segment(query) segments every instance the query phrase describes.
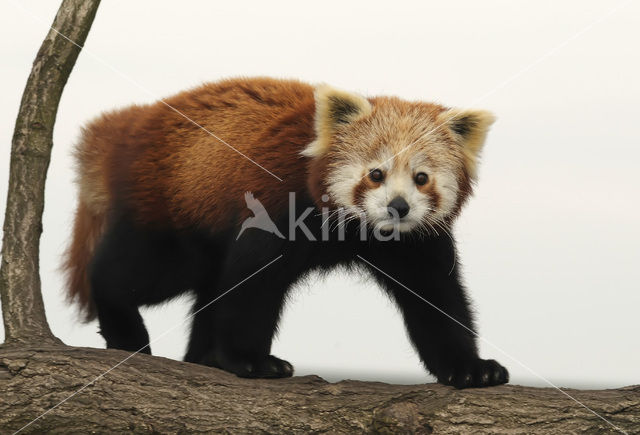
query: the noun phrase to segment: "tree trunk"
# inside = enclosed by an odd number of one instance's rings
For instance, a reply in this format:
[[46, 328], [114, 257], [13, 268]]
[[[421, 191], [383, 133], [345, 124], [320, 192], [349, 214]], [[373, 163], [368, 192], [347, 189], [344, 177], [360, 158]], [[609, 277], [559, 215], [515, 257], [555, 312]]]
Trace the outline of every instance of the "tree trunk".
[[[53, 129], [59, 102], [62, 92], [91, 26], [100, 0], [63, 0], [51, 29], [43, 42], [35, 60], [23, 94], [12, 141], [9, 187], [5, 215], [2, 254], [2, 263], [0, 267], [0, 292], [5, 330], [5, 342], [51, 343], [56, 341], [49, 328], [45, 315], [40, 287], [39, 264], [39, 243], [42, 230], [42, 216], [44, 204], [44, 187], [51, 154]], [[65, 36], [79, 45], [71, 43]]]
[[[314, 375], [278, 380], [258, 380], [242, 379], [213, 368], [139, 354], [132, 357], [92, 383], [98, 377], [131, 355], [124, 351], [66, 347], [58, 345], [41, 348], [5, 347], [0, 350], [0, 422], [3, 432], [24, 429], [22, 433], [85, 433], [96, 432], [175, 433], [210, 432], [243, 433], [339, 432], [418, 433], [490, 433], [494, 434], [535, 433], [640, 433], [640, 386], [598, 391], [564, 390], [610, 422], [609, 424], [555, 389], [523, 387], [509, 385], [483, 389], [457, 390], [437, 384], [404, 386], [370, 382], [346, 381], [331, 384]], [[30, 424], [37, 417], [67, 398], [65, 402]], [[88, 383], [85, 389], [68, 398]]]

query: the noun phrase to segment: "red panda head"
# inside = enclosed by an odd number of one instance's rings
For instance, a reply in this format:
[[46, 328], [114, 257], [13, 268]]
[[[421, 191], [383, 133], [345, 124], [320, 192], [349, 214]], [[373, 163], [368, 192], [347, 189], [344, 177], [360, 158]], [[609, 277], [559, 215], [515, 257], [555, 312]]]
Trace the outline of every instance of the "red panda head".
[[316, 88], [315, 139], [302, 153], [311, 159], [309, 188], [317, 204], [321, 204], [321, 195], [328, 195], [331, 206], [365, 217], [368, 224], [384, 230], [396, 229], [402, 232], [432, 230], [437, 226], [448, 226], [470, 194], [475, 177], [478, 158], [490, 126], [495, 119], [488, 111], [449, 109], [439, 105], [419, 102], [409, 102], [389, 97], [367, 98], [322, 85]]

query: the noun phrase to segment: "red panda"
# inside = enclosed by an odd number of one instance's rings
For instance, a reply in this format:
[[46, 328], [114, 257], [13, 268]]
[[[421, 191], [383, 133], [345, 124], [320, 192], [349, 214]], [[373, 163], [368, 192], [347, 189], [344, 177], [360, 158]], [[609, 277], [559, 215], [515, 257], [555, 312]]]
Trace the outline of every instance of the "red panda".
[[479, 359], [469, 305], [462, 283], [450, 226], [472, 192], [478, 157], [494, 117], [486, 111], [452, 109], [430, 103], [405, 101], [394, 97], [365, 97], [324, 85], [314, 86], [299, 81], [249, 77], [209, 83], [158, 102], [106, 113], [84, 127], [76, 152], [79, 194], [72, 240], [65, 259], [69, 298], [78, 302], [89, 319], [98, 318], [107, 347], [150, 353], [149, 338], [137, 307], [162, 302], [185, 292], [195, 293], [194, 318], [185, 361], [217, 367], [245, 377], [291, 377], [294, 367], [269, 352], [288, 289], [304, 275], [341, 266], [369, 273], [401, 308], [410, 338], [426, 368], [443, 383], [458, 387], [485, 386], [508, 382], [508, 372], [497, 361]]

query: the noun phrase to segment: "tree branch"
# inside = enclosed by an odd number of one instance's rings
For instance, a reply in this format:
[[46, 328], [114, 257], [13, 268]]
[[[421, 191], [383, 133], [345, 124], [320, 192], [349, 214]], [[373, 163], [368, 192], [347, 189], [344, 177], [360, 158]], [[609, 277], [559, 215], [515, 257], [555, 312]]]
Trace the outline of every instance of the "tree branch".
[[5, 215], [2, 254], [2, 263], [0, 267], [0, 289], [6, 342], [22, 342], [43, 343], [56, 341], [50, 330], [46, 319], [42, 297], [39, 270], [39, 243], [42, 230], [42, 216], [44, 205], [44, 187], [51, 154], [53, 129], [61, 94], [81, 49], [60, 34], [83, 46], [99, 5], [99, 0], [63, 0], [51, 28], [44, 40], [36, 57], [24, 91], [12, 141], [9, 187]]
[[[0, 351], [0, 426], [6, 430], [17, 431], [64, 399], [68, 400], [24, 429], [24, 433], [62, 432], [67, 433], [111, 432], [160, 433], [224, 432], [239, 433], [258, 432], [281, 433], [303, 432], [458, 433], [621, 433], [612, 426], [555, 389], [514, 386], [509, 385], [483, 389], [457, 390], [437, 384], [404, 386], [369, 382], [347, 381], [329, 383], [314, 375], [278, 380], [259, 380], [241, 379], [218, 369], [139, 354], [132, 357], [70, 398], [72, 394], [131, 355], [124, 351], [54, 346], [44, 348], [2, 347]], [[636, 433], [640, 430], [640, 386], [598, 391], [564, 390], [625, 432]]]

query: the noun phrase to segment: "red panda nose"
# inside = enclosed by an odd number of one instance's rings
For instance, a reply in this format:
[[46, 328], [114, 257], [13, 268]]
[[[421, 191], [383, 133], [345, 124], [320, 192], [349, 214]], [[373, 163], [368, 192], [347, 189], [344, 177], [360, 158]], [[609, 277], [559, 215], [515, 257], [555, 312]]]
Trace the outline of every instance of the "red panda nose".
[[387, 207], [388, 214], [392, 217], [397, 217], [401, 218], [405, 217], [409, 213], [410, 207], [404, 198], [400, 196], [398, 196], [393, 199], [389, 203]]

